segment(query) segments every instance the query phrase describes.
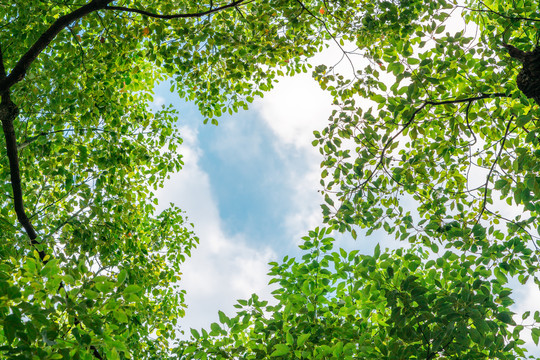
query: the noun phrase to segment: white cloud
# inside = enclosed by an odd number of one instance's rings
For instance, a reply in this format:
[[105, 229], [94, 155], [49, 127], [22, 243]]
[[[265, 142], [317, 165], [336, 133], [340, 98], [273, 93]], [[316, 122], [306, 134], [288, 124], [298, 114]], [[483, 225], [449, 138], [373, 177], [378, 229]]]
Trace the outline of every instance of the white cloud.
[[[321, 224], [322, 218], [320, 208], [321, 198], [319, 193], [320, 163], [322, 159], [317, 148], [313, 147], [311, 143], [314, 139], [313, 130], [321, 131], [326, 125], [332, 110], [332, 97], [328, 92], [321, 90], [318, 84], [309, 73], [294, 76], [281, 78], [273, 90], [266, 94], [264, 98], [256, 101], [254, 108], [263, 120], [275, 135], [274, 146], [289, 171], [286, 175], [293, 191], [287, 213], [284, 217], [287, 233], [293, 242], [298, 242], [302, 236], [306, 235], [307, 231]], [[325, 63], [338, 63], [342, 53], [336, 47], [331, 47], [311, 61], [312, 64]]]
[[181, 151], [184, 155], [185, 166], [179, 173], [173, 174], [164, 187], [157, 194], [162, 207], [172, 201], [187, 212], [190, 221], [195, 223], [195, 231], [200, 240], [200, 244], [183, 266], [181, 286], [187, 290], [186, 301], [188, 307], [185, 318], [180, 321], [181, 330], [192, 328], [208, 328], [210, 323], [218, 320], [217, 311], [221, 310], [232, 315], [236, 299], [247, 298], [254, 292], [269, 300], [271, 290], [267, 285], [269, 279], [266, 275], [269, 261], [275, 260], [275, 253], [269, 248], [260, 250], [250, 247], [240, 233], [230, 237], [224, 233], [217, 205], [212, 195], [208, 175], [197, 165], [202, 152], [197, 144], [197, 131], [185, 126], [181, 131], [184, 141]]
[[290, 176], [289, 181], [291, 182], [293, 190], [290, 210], [285, 219], [285, 224], [287, 231], [291, 238], [295, 243], [299, 243], [301, 237], [307, 235], [308, 231], [322, 224], [322, 214], [320, 206], [323, 200], [319, 191], [321, 187], [319, 183], [320, 175], [319, 166], [320, 158], [314, 156], [306, 151], [302, 160], [309, 164], [309, 168], [304, 172], [299, 172]]
[[311, 147], [314, 129], [322, 129], [326, 123], [331, 111], [332, 98], [329, 94], [321, 90], [313, 78], [307, 74], [300, 74], [291, 78], [282, 78], [272, 91], [266, 94], [264, 98], [255, 102], [255, 108], [261, 115], [263, 119], [277, 136], [282, 143], [300, 148]]
[[275, 134], [274, 141], [274, 147], [288, 171], [284, 175], [293, 190], [287, 209], [287, 213], [283, 216], [287, 233], [295, 243], [310, 229], [320, 224], [322, 219], [319, 205], [321, 198], [317, 192], [320, 188], [319, 181], [319, 164], [321, 160], [318, 150], [311, 145], [314, 130], [321, 130], [325, 125], [331, 110], [331, 98], [319, 88], [317, 83], [308, 75], [302, 74], [294, 77], [281, 79], [276, 88], [256, 103], [255, 107], [263, 120]]
[[[276, 136], [275, 141], [275, 147], [290, 170], [287, 175], [294, 192], [291, 196], [289, 210], [285, 218], [285, 223], [288, 233], [293, 241], [297, 242], [311, 229], [322, 224], [322, 217], [320, 204], [324, 201], [318, 192], [321, 188], [320, 183], [320, 164], [323, 159], [319, 152], [318, 147], [313, 147], [311, 143], [314, 139], [313, 130], [322, 131], [327, 124], [332, 112], [336, 108], [333, 104], [333, 98], [329, 92], [322, 89], [309, 73], [294, 76], [281, 78], [273, 90], [266, 94], [264, 98], [257, 101], [254, 107]], [[329, 43], [329, 47], [310, 60], [311, 65], [325, 64], [349, 78], [354, 77], [352, 65], [348, 58], [344, 57], [342, 49], [334, 43]], [[365, 66], [368, 62], [356, 56], [354, 66]], [[355, 44], [345, 44], [344, 50], [353, 50]]]
[[153, 110], [157, 110], [159, 109], [165, 104], [166, 100], [163, 96], [157, 95], [153, 95], [153, 100], [150, 104], [150, 106]]
[[[271, 92], [267, 93], [263, 99], [258, 100], [255, 104], [255, 108], [276, 136], [276, 147], [280, 152], [282, 160], [291, 164], [291, 172], [287, 175], [295, 191], [292, 195], [290, 210], [286, 217], [286, 225], [289, 233], [296, 241], [310, 229], [321, 224], [321, 213], [319, 205], [323, 200], [317, 192], [320, 188], [320, 169], [319, 165], [322, 159], [317, 148], [312, 147], [311, 143], [314, 139], [313, 130], [321, 130], [325, 127], [333, 109], [332, 102], [332, 96], [326, 91], [321, 90], [316, 81], [308, 74], [300, 74], [293, 77], [283, 77]], [[365, 59], [358, 56], [351, 58], [344, 57], [342, 49], [331, 41], [328, 48], [309, 61], [312, 65], [325, 64], [329, 66], [334, 65], [335, 70], [350, 79], [354, 76], [353, 71], [370, 63]], [[449, 28], [453, 31], [457, 31], [459, 26], [464, 26], [459, 16], [453, 16], [449, 22]], [[294, 170], [294, 161], [298, 161], [300, 157], [304, 170], [307, 165], [307, 170], [302, 172]], [[389, 247], [395, 247], [394, 241], [390, 236], [386, 236]], [[390, 84], [395, 78], [389, 75], [381, 79]], [[348, 50], [352, 50], [356, 45], [347, 43], [344, 47]], [[343, 147], [355, 147], [355, 144], [344, 143]], [[366, 106], [373, 106], [369, 101], [362, 100]], [[292, 152], [298, 156], [291, 156]]]

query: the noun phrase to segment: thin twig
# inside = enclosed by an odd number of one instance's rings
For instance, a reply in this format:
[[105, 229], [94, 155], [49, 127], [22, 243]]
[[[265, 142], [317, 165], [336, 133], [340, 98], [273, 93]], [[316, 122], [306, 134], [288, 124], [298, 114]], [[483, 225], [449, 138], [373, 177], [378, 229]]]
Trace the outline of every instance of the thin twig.
[[121, 6], [106, 6], [105, 9], [108, 10], [122, 11], [136, 13], [146, 16], [154, 18], [163, 19], [167, 20], [181, 18], [197, 18], [227, 9], [233, 7], [235, 7], [242, 4], [245, 0], [237, 0], [230, 3], [216, 8], [212, 8], [206, 11], [194, 13], [175, 14], [165, 15], [153, 13], [148, 11], [134, 8], [130, 8]]
[[465, 114], [466, 125], [474, 139], [474, 141], [473, 143], [469, 143], [469, 146], [472, 146], [476, 144], [477, 140], [476, 136], [470, 125], [469, 120], [469, 112], [472, 101], [469, 101], [466, 107]]
[[481, 218], [484, 212], [486, 207], [488, 188], [490, 178], [499, 159], [501, 155], [504, 148], [505, 142], [510, 130], [510, 126], [514, 119], [513, 115], [508, 122], [503, 138], [501, 140], [501, 145], [498, 153], [490, 169], [486, 178], [486, 182], [484, 188], [484, 192], [481, 210], [477, 217], [475, 224], [477, 224]]

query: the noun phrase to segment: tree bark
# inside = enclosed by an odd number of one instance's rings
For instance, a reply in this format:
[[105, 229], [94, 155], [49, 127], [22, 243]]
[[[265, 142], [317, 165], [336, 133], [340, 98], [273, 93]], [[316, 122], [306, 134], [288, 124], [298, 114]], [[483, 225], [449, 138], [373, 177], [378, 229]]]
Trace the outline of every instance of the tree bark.
[[527, 52], [523, 51], [509, 44], [503, 44], [511, 57], [521, 62], [523, 66], [516, 79], [517, 86], [527, 97], [535, 100], [540, 106], [540, 48], [536, 47], [533, 51]]
[[[13, 195], [14, 207], [18, 220], [25, 230], [30, 239], [31, 243], [35, 247], [40, 244], [37, 238], [38, 236], [25, 211], [24, 204], [18, 155], [15, 130], [13, 124], [19, 113], [17, 106], [11, 100], [6, 92], [2, 97], [0, 104], [0, 118], [2, 125], [6, 146], [6, 150], [9, 163], [11, 184]], [[38, 248], [37, 250], [43, 262], [46, 254], [43, 250]]]

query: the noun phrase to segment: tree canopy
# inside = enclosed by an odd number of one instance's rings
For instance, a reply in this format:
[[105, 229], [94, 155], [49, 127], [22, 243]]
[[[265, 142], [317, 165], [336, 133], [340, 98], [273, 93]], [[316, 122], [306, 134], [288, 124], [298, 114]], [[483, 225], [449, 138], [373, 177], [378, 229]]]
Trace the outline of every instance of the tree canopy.
[[[443, 0], [431, 2], [413, 1], [373, 1], [358, 8], [359, 17], [334, 33], [336, 41], [356, 48], [343, 54], [355, 71], [351, 79], [327, 64], [316, 67], [313, 76], [334, 96], [336, 108], [325, 129], [315, 132], [314, 144], [323, 156], [321, 182], [324, 189], [323, 211], [326, 227], [316, 229], [304, 238], [302, 259], [286, 258], [280, 263], [273, 263], [270, 274], [277, 285], [275, 304], [259, 300], [257, 296], [238, 302], [239, 313], [231, 319], [221, 314], [221, 324], [213, 324], [210, 331], [196, 332], [180, 351], [186, 358], [367, 359], [514, 359], [527, 357], [522, 332], [527, 328], [538, 345], [540, 314], [528, 311], [518, 317], [513, 311], [512, 282], [540, 284], [538, 276], [539, 253], [538, 202], [540, 191], [538, 169], [539, 144], [538, 135], [538, 22], [537, 6], [532, 2], [471, 1], [464, 3]], [[392, 252], [377, 248], [374, 255], [335, 249], [332, 231], [348, 232], [357, 239], [359, 227], [366, 230], [367, 237], [378, 228], [409, 246]], [[324, 8], [323, 16], [346, 23], [346, 15], [333, 8]], [[367, 66], [356, 60], [358, 56], [367, 61]], [[456, 28], [456, 21], [463, 21], [463, 26]]]
[[[510, 308], [513, 302], [509, 279], [538, 283], [538, 201], [540, 197], [538, 105], [538, 5], [531, 1], [401, 1], [209, 1], [93, 0], [88, 2], [31, 0], [0, 2], [0, 116], [5, 142], [0, 169], [2, 192], [0, 215], [0, 352], [8, 359], [158, 359], [163, 358], [436, 359], [514, 359], [526, 356], [521, 331], [528, 327], [536, 344], [540, 335], [538, 312], [517, 319]], [[238, 302], [239, 314], [231, 318], [220, 312], [221, 324], [193, 334], [191, 340], [177, 343], [177, 321], [184, 313], [184, 293], [178, 289], [180, 267], [198, 241], [181, 211], [174, 206], [156, 215], [154, 191], [183, 164], [177, 148], [183, 140], [175, 124], [177, 114], [171, 107], [152, 112], [149, 105], [156, 82], [172, 78], [172, 89], [185, 99], [195, 102], [208, 122], [216, 123], [222, 113], [239, 111], [270, 88], [279, 76], [308, 71], [307, 59], [333, 41], [354, 70], [353, 78], [338, 73], [332, 63], [316, 67], [313, 74], [322, 88], [334, 95], [336, 108], [326, 128], [314, 134], [321, 152], [325, 226], [310, 231], [301, 244], [304, 257], [271, 264], [276, 302], [269, 304], [255, 296]], [[357, 228], [382, 229], [411, 248], [365, 254], [334, 249], [333, 231], [346, 232], [357, 238]], [[457, 19], [465, 20], [467, 28], [458, 32], [445, 23]], [[513, 205], [513, 214], [503, 211], [497, 204]], [[358, 57], [369, 62], [360, 67]]]
[[0, 167], [2, 194], [0, 201], [0, 327], [0, 356], [12, 359], [79, 359], [160, 358], [169, 355], [177, 331], [176, 320], [184, 314], [184, 293], [178, 289], [180, 266], [198, 241], [179, 208], [170, 208], [157, 215], [154, 210], [157, 201], [153, 193], [170, 173], [181, 169], [182, 159], [177, 151], [182, 139], [175, 125], [176, 115], [172, 108], [151, 111], [152, 90], [158, 81], [172, 78], [172, 87], [184, 98], [195, 102], [207, 120], [213, 122], [225, 111], [235, 112], [270, 88], [278, 75], [306, 70], [304, 59], [317, 51], [324, 41], [323, 24], [312, 16], [319, 5], [298, 2], [206, 1], [142, 1], [128, 0], [56, 1], [1, 1], [0, 6], [0, 116], [5, 140]]

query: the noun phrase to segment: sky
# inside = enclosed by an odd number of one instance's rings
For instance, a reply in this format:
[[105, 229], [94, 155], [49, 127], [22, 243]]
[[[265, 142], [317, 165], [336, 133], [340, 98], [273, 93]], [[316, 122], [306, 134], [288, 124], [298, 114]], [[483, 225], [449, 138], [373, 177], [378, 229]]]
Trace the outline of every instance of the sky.
[[[184, 142], [179, 151], [183, 154], [185, 164], [182, 170], [171, 177], [157, 194], [161, 209], [172, 202], [184, 210], [195, 227], [195, 232], [202, 242], [185, 264], [181, 284], [187, 291], [186, 301], [189, 307], [179, 325], [185, 329], [207, 327], [218, 319], [218, 309], [233, 316], [235, 300], [248, 298], [253, 292], [269, 300], [272, 288], [268, 286], [268, 262], [281, 260], [285, 256], [297, 256], [301, 254], [297, 246], [310, 229], [322, 225], [319, 187], [321, 154], [312, 144], [314, 130], [322, 130], [333, 108], [331, 95], [321, 90], [310, 74], [301, 74], [291, 78], [282, 78], [274, 89], [253, 103], [249, 110], [220, 118], [218, 126], [203, 123], [203, 119], [194, 105], [186, 102], [171, 94], [167, 83], [160, 84], [155, 91], [154, 107], [171, 104], [179, 111], [178, 125]], [[341, 236], [340, 246], [347, 248], [360, 248], [370, 254], [377, 243], [374, 238], [362, 244]], [[314, 61], [337, 62], [340, 54], [332, 49], [318, 56]]]
[[319, 189], [320, 159], [318, 150], [311, 145], [313, 130], [323, 128], [331, 111], [331, 97], [321, 90], [308, 73], [292, 78], [282, 79], [275, 89], [254, 103], [248, 111], [220, 118], [219, 126], [205, 125], [195, 106], [185, 102], [169, 92], [167, 84], [157, 87], [155, 101], [156, 105], [173, 104], [180, 113], [179, 127], [184, 140], [180, 151], [184, 156], [185, 167], [172, 177], [158, 194], [161, 207], [172, 201], [183, 209], [194, 224], [201, 243], [185, 266], [182, 284], [188, 291], [186, 300], [188, 304], [187, 316], [182, 321], [186, 327], [204, 327], [217, 320], [217, 311], [222, 310], [232, 316], [237, 299], [248, 298], [253, 292], [269, 299], [271, 290], [267, 285], [268, 262], [282, 259], [286, 255], [298, 255], [297, 243], [309, 230], [322, 223]]
[[[281, 260], [285, 256], [299, 256], [297, 245], [310, 229], [322, 225], [320, 187], [319, 183], [321, 154], [311, 145], [314, 130], [322, 130], [332, 110], [332, 100], [307, 73], [290, 78], [282, 78], [274, 89], [253, 103], [249, 110], [219, 119], [219, 126], [203, 125], [203, 119], [194, 105], [186, 102], [171, 94], [167, 82], [155, 88], [154, 106], [172, 104], [179, 112], [178, 124], [184, 143], [180, 148], [185, 165], [179, 173], [173, 174], [157, 195], [162, 209], [171, 202], [183, 209], [194, 226], [201, 243], [184, 265], [181, 285], [187, 291], [186, 300], [188, 308], [180, 324], [187, 336], [190, 328], [208, 328], [211, 322], [217, 322], [219, 309], [232, 317], [237, 299], [247, 299], [253, 292], [266, 299], [271, 299], [272, 287], [268, 286], [268, 262]], [[382, 248], [395, 248], [405, 245], [390, 238], [380, 231], [366, 239], [355, 240], [341, 236], [336, 246], [371, 253], [378, 242]], [[536, 287], [530, 284], [516, 287], [515, 296], [517, 303], [513, 310], [520, 314], [527, 310], [540, 310], [540, 296]], [[339, 51], [331, 48], [311, 62], [331, 64], [339, 60]], [[532, 343], [529, 347], [537, 357], [540, 352]], [[531, 342], [530, 336], [525, 333], [525, 340]]]

